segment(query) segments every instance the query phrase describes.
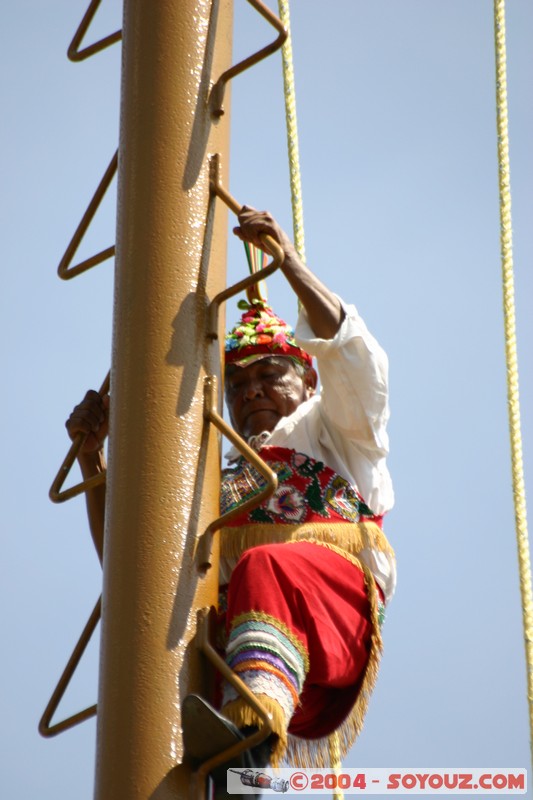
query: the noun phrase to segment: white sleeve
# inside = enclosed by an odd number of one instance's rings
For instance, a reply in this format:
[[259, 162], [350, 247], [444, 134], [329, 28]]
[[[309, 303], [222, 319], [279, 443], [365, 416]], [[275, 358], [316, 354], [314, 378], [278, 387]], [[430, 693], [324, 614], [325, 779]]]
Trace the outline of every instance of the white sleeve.
[[[303, 309], [300, 314], [296, 330], [297, 343], [316, 358], [321, 381], [321, 394], [308, 401], [309, 410], [302, 413], [305, 433], [309, 441], [314, 437], [309, 454], [314, 451], [342, 476], [352, 481], [374, 513], [383, 514], [390, 510], [394, 503], [394, 493], [386, 462], [389, 446], [386, 428], [389, 416], [388, 393], [388, 360], [386, 354], [371, 334], [353, 305], [347, 305], [339, 298], [346, 316], [335, 337], [330, 340], [316, 339]], [[389, 601], [394, 592], [396, 577], [395, 561], [391, 555], [365, 548], [360, 554], [361, 559], [368, 565]]]
[[343, 451], [346, 438], [374, 460], [384, 458], [388, 452], [388, 438], [386, 427], [389, 416], [388, 395], [388, 359], [382, 348], [371, 334], [354, 306], [345, 304], [339, 297], [346, 316], [337, 334], [330, 340], [316, 338], [310, 326], [304, 309], [301, 310], [296, 329], [296, 338], [300, 346], [316, 358], [321, 382], [321, 400], [320, 405], [323, 421]]

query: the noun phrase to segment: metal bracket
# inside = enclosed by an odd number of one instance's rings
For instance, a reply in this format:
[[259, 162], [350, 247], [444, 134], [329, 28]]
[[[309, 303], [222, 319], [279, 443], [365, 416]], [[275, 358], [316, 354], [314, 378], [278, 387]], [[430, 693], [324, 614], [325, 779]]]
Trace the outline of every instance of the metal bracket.
[[[213, 339], [218, 339], [218, 316], [219, 306], [233, 296], [246, 290], [250, 301], [255, 298], [260, 299], [259, 295], [253, 293], [253, 287], [276, 271], [282, 264], [285, 256], [282, 247], [270, 236], [264, 233], [261, 238], [265, 251], [271, 255], [273, 260], [270, 264], [229, 287], [215, 296], [208, 307], [208, 326], [207, 337]], [[210, 162], [210, 188], [213, 194], [219, 197], [237, 216], [243, 207], [222, 185], [220, 177], [220, 154], [214, 154]]]
[[199, 649], [203, 652], [212, 664], [235, 689], [238, 693], [253, 709], [261, 719], [262, 725], [258, 731], [224, 751], [203, 762], [192, 775], [191, 798], [197, 800], [205, 800], [206, 794], [205, 790], [207, 777], [212, 770], [234, 757], [266, 740], [272, 734], [271, 716], [251, 691], [232, 669], [224, 661], [211, 644], [209, 636], [210, 624], [210, 609], [199, 609], [197, 620], [197, 641]]
[[[215, 375], [206, 376], [204, 388], [204, 417], [218, 429], [257, 470], [265, 478], [266, 486], [262, 491], [236, 509], [220, 516], [211, 523], [199, 539], [196, 554], [198, 569], [204, 573], [211, 565], [210, 556], [212, 535], [232, 519], [259, 505], [274, 493], [278, 484], [277, 475], [258, 455], [224, 420], [218, 412], [217, 385]], [[269, 265], [217, 294], [210, 303], [208, 310], [207, 337], [212, 340], [218, 339], [218, 318], [220, 305], [228, 299], [244, 290], [248, 290], [280, 267], [284, 258], [283, 248], [271, 237], [264, 234], [261, 238], [265, 250], [273, 256], [273, 260]], [[237, 215], [242, 207], [238, 202], [220, 183], [220, 159], [217, 153], [210, 161], [210, 189]]]
[[113, 44], [121, 40], [122, 36], [122, 31], [118, 31], [86, 47], [82, 50], [78, 50], [82, 41], [93, 19], [100, 4], [101, 0], [91, 0], [86, 12], [69, 46], [67, 53], [69, 60], [76, 62], [81, 61], [91, 56]]
[[61, 260], [57, 270], [60, 278], [67, 280], [114, 256], [115, 252], [115, 245], [111, 246], [74, 266], [70, 267], [71, 262], [113, 178], [116, 173], [118, 164], [118, 149], [113, 156], [72, 238]]
[[256, 495], [231, 511], [227, 512], [211, 522], [199, 539], [196, 554], [198, 569], [204, 573], [211, 565], [210, 556], [212, 537], [215, 532], [238, 516], [258, 506], [276, 491], [278, 484], [278, 479], [276, 474], [260, 457], [225, 421], [217, 411], [217, 388], [215, 376], [207, 376], [204, 385], [204, 417], [217, 428], [256, 469], [266, 481], [265, 487]]
[[249, 4], [257, 11], [277, 30], [279, 34], [276, 40], [242, 61], [227, 70], [223, 73], [212, 87], [209, 100], [210, 111], [213, 116], [219, 118], [224, 114], [223, 102], [226, 83], [236, 76], [259, 62], [281, 48], [287, 38], [288, 33], [280, 19], [266, 6], [259, 0], [248, 0]]
[[96, 715], [98, 706], [94, 705], [66, 718], [60, 722], [50, 725], [51, 720], [59, 705], [101, 617], [101, 595], [89, 618], [46, 707], [38, 726], [39, 733], [44, 737], [52, 737]]

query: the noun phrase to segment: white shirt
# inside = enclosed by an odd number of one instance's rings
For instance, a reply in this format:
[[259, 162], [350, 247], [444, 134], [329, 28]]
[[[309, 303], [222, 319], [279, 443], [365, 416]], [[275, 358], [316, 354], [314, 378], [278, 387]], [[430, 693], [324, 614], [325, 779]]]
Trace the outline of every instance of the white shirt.
[[[300, 347], [316, 358], [321, 385], [320, 392], [300, 405], [292, 414], [281, 419], [263, 444], [293, 449], [324, 463], [345, 479], [357, 490], [374, 513], [381, 516], [393, 507], [394, 497], [391, 479], [386, 464], [389, 444], [386, 426], [389, 417], [388, 394], [388, 360], [386, 354], [371, 334], [354, 306], [341, 302], [346, 317], [332, 340], [317, 339], [308, 322], [305, 309], [301, 310], [294, 335]], [[390, 555], [376, 550], [364, 549], [358, 556], [369, 568], [383, 591], [387, 602], [392, 598], [396, 584], [396, 567], [394, 558]], [[234, 456], [233, 451], [227, 454], [231, 461]]]

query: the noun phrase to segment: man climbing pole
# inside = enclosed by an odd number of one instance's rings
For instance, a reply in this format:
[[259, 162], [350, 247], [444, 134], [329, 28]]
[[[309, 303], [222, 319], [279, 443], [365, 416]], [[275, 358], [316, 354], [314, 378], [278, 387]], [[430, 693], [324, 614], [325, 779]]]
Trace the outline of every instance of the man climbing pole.
[[[380, 626], [385, 605], [394, 593], [396, 578], [394, 554], [382, 530], [382, 517], [393, 505], [393, 490], [386, 464], [388, 407], [387, 358], [355, 309], [334, 294], [303, 264], [290, 240], [270, 214], [243, 207], [235, 235], [261, 248], [261, 235], [267, 234], [280, 244], [285, 255], [281, 269], [302, 305], [295, 333], [261, 300], [247, 304], [241, 319], [225, 339], [225, 395], [232, 424], [278, 475], [278, 488], [271, 498], [221, 530], [221, 580], [225, 587], [226, 660], [270, 713], [273, 731], [268, 758], [274, 766], [285, 758], [297, 765], [329, 766], [328, 735], [337, 730], [342, 756], [350, 748], [362, 726], [368, 700], [376, 678], [381, 650]], [[108, 399], [90, 391], [67, 421], [68, 434], [89, 433], [79, 459], [85, 478], [102, 468], [102, 443], [107, 433]], [[263, 479], [238, 453], [231, 452], [229, 468], [222, 473], [221, 511], [236, 508], [259, 491]], [[229, 731], [235, 735], [261, 724], [252, 710], [228, 684], [222, 690], [221, 711]], [[92, 533], [99, 554], [103, 552], [103, 490], [88, 497]], [[315, 356], [322, 387], [317, 393], [317, 374], [311, 364]]]

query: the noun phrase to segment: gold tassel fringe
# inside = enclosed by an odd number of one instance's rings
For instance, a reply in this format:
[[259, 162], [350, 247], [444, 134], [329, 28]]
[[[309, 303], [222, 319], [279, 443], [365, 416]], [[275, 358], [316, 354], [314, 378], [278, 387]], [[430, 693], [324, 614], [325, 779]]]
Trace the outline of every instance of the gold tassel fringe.
[[[368, 567], [344, 549], [334, 544], [314, 540], [315, 543], [328, 548], [345, 558], [363, 571], [370, 605], [370, 616], [372, 627], [369, 658], [355, 703], [347, 717], [336, 731], [339, 760], [343, 760], [362, 730], [370, 698], [377, 680], [383, 646], [379, 622], [378, 593], [374, 578]], [[287, 721], [280, 705], [268, 696], [257, 694], [258, 698], [270, 714], [273, 732], [279, 737], [274, 747], [271, 762], [273, 767], [278, 767], [283, 760], [293, 766], [303, 768], [332, 768], [329, 736], [315, 740], [307, 740], [287, 734]], [[221, 713], [241, 728], [252, 725], [261, 726], [261, 720], [254, 710], [242, 699], [238, 698], [224, 706]], [[293, 539], [285, 543], [290, 544], [299, 541]]]
[[299, 541], [331, 544], [354, 556], [366, 548], [377, 550], [394, 556], [394, 552], [381, 528], [375, 522], [343, 523], [312, 522], [301, 524], [252, 524], [235, 527], [223, 527], [220, 532], [221, 551], [219, 556], [233, 562], [237, 560], [245, 550], [258, 545]]
[[[271, 760], [272, 767], [279, 767], [282, 760], [284, 759], [287, 747], [287, 721], [282, 708], [277, 701], [264, 694], [257, 694], [257, 699], [268, 713], [272, 730], [277, 738], [273, 745]], [[222, 709], [222, 714], [239, 728], [250, 726], [262, 727], [262, 720], [253, 708], [247, 704], [243, 698], [238, 698], [225, 705]]]
[[[316, 542], [341, 555], [363, 571], [370, 604], [370, 616], [372, 629], [369, 658], [356, 700], [348, 716], [336, 731], [341, 762], [355, 742], [362, 729], [370, 698], [377, 680], [383, 645], [379, 623], [378, 593], [374, 578], [368, 567], [339, 547], [325, 543]], [[332, 768], [329, 737], [317, 740], [305, 740], [289, 735], [286, 754], [286, 760], [293, 766], [304, 768]]]

